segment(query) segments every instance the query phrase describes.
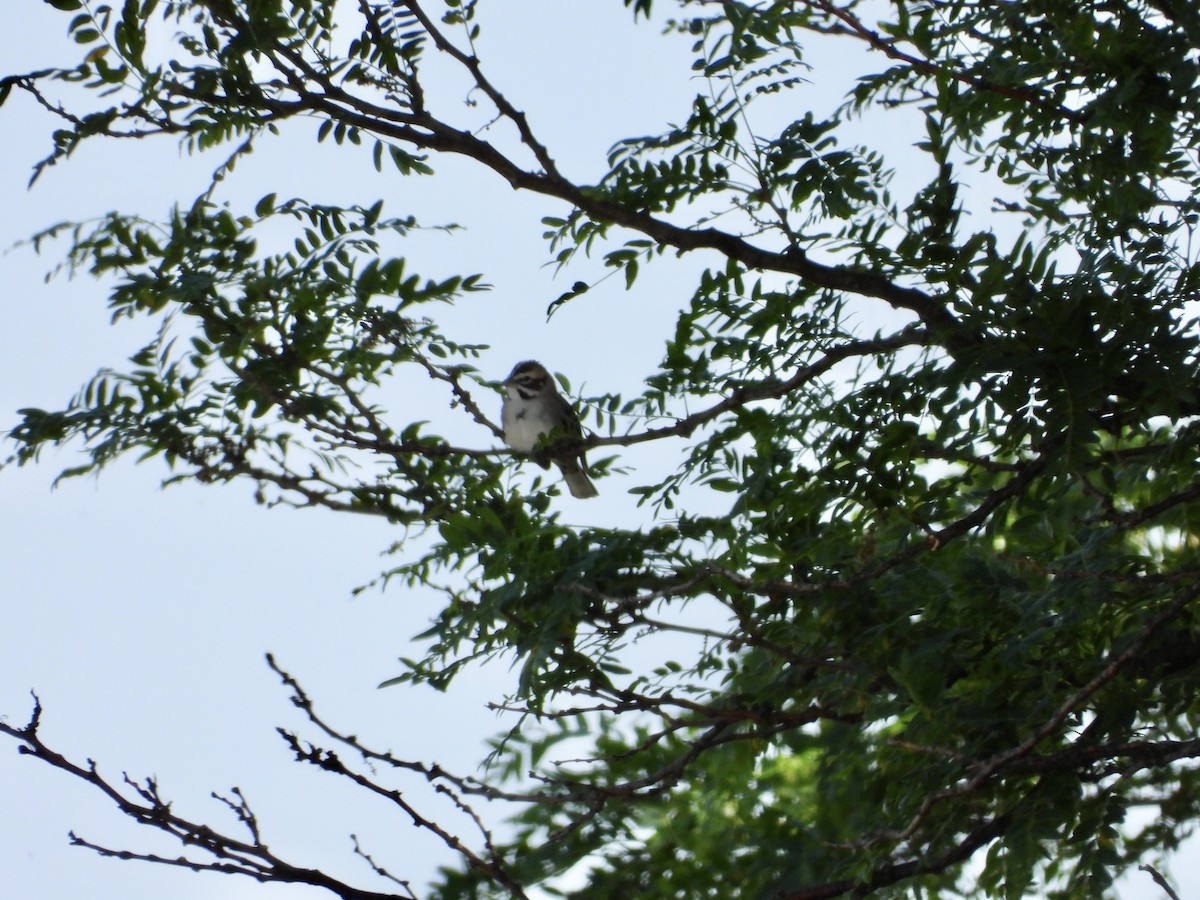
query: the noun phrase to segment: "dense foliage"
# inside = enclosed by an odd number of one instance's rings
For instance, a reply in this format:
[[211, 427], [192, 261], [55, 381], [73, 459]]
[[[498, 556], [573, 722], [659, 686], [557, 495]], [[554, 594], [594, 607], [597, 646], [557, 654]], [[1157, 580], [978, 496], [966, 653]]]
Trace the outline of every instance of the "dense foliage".
[[[25, 410], [13, 459], [28, 463], [48, 444], [83, 442], [90, 471], [127, 452], [166, 458], [176, 478], [255, 481], [264, 500], [378, 514], [404, 527], [394, 581], [444, 586], [445, 604], [399, 682], [448, 683], [466, 666], [497, 657], [520, 660], [504, 703], [527, 713], [495, 748], [495, 783], [421, 768], [467, 807], [488, 800], [510, 804], [509, 826], [467, 847], [440, 830], [461, 860], [430, 896], [524, 896], [537, 885], [581, 897], [830, 897], [874, 891], [1097, 897], [1123, 869], [1175, 848], [1199, 815], [1200, 559], [1190, 516], [1200, 511], [1196, 226], [1200, 209], [1200, 6], [1187, 0], [679, 2], [662, 40], [693, 40], [695, 101], [658, 134], [617, 141], [596, 183], [573, 180], [487, 65], [489, 3], [358, 0], [126, 0], [122, 9], [51, 0], [80, 49], [78, 66], [5, 76], [0, 97], [28, 91], [59, 121], [38, 178], [88, 141], [166, 136], [195, 152], [225, 149], [220, 178], [235, 179], [238, 157], [303, 117], [316, 121], [317, 140], [367, 147], [386, 178], [434, 176], [443, 156], [459, 155], [561, 205], [560, 215], [516, 226], [545, 231], [551, 260], [590, 279], [589, 257], [634, 284], [643, 269], [698, 250], [717, 262], [679, 296], [679, 321], [639, 396], [584, 396], [600, 492], [629, 484], [648, 516], [621, 529], [568, 525], [556, 481], [513, 478], [513, 455], [495, 447], [495, 397], [479, 363], [487, 335], [462, 344], [441, 332], [437, 305], [485, 288], [486, 273], [427, 280], [384, 250], [419, 224], [386, 216], [374, 197], [347, 208], [266, 194], [252, 211], [221, 202], [220, 182], [163, 222], [122, 215], [38, 235], [69, 239], [69, 266], [107, 279], [114, 316], [161, 319], [160, 337], [119, 370], [104, 370], [61, 411]], [[196, 866], [324, 885], [342, 896], [377, 896], [274, 858], [261, 841], [183, 827], [150, 791], [128, 802], [192, 848]], [[477, 439], [459, 447], [379, 401], [380, 384], [430, 377]], [[369, 786], [384, 783], [344, 761], [360, 750], [382, 771], [415, 766], [331, 732], [343, 755], [291, 738], [298, 756]], [[818, 46], [862, 66], [841, 104], [809, 113]], [[651, 441], [674, 462], [653, 484], [616, 474], [622, 447]], [[473, 105], [440, 107], [439, 78], [467, 76]], [[625, 0], [642, 27], [663, 28], [649, 0]], [[53, 762], [32, 725], [4, 730]], [[917, 148], [893, 140], [901, 122], [924, 126]], [[561, 742], [588, 749], [555, 766], [546, 753]], [[667, 647], [660, 665], [645, 668], [637, 647]], [[1148, 826], [1124, 823], [1133, 806], [1156, 810]], [[569, 304], [589, 289], [581, 280], [554, 305]]]

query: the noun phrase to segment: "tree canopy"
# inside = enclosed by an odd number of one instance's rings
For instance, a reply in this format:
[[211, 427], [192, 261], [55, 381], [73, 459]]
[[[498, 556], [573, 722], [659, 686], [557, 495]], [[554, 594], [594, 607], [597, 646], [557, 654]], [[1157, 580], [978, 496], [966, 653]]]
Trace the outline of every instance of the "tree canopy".
[[[440, 837], [457, 860], [420, 897], [636, 896], [821, 898], [863, 894], [1102, 897], [1119, 873], [1177, 848], [1200, 813], [1200, 547], [1190, 522], [1200, 503], [1196, 226], [1200, 220], [1200, 6], [1183, 0], [941, 0], [623, 3], [634, 22], [691, 46], [688, 107], [666, 111], [660, 131], [595, 148], [598, 173], [574, 174], [493, 69], [488, 28], [506, 7], [477, 0], [127, 0], [121, 6], [50, 0], [78, 48], [78, 62], [0, 77], [0, 100], [33, 96], [54, 128], [36, 182], [91, 142], [164, 139], [215, 159], [212, 184], [157, 220], [121, 211], [33, 235], [40, 250], [66, 244], [64, 267], [104, 282], [114, 320], [152, 319], [157, 337], [124, 363], [102, 370], [59, 410], [22, 409], [9, 465], [29, 463], [70, 442], [87, 450], [78, 476], [128, 454], [165, 463], [170, 480], [254, 483], [260, 502], [373, 514], [397, 526], [388, 588], [437, 587], [444, 603], [391, 685], [448, 685], [465, 669], [498, 661], [513, 675], [496, 693], [512, 724], [489, 749], [487, 775], [459, 773], [367, 745], [314, 706], [293, 674], [278, 669], [314, 733], [282, 733], [299, 760], [340, 775]], [[542, 234], [570, 289], [539, 302], [549, 314], [699, 256], [702, 274], [660, 301], [679, 311], [655, 369], [637, 374], [638, 392], [576, 395], [599, 491], [633, 493], [640, 515], [622, 526], [589, 525], [558, 482], [501, 448], [496, 381], [511, 365], [445, 312], [490, 287], [486, 271], [424, 277], [404, 248], [428, 224], [394, 208], [402, 179], [436, 178], [457, 157], [553, 205], [555, 213], [509, 225]], [[369, 855], [361, 885], [276, 855], [244, 800], [230, 797], [235, 826], [191, 822], [173, 813], [154, 783], [112, 784], [42, 741], [38, 708], [27, 726], [0, 723], [31, 754], [98, 786], [128, 815], [177, 837], [183, 858], [95, 849], [271, 881], [314, 884], [345, 898], [419, 895]], [[347, 163], [375, 166], [379, 192], [350, 205], [281, 195], [269, 184], [251, 209], [223, 193], [255, 146], [306, 138], [341, 146]], [[425, 816], [390, 779], [409, 773], [453, 797], [471, 832]], [[394, 401], [397, 384], [437, 395], [438, 419]], [[650, 445], [665, 465], [653, 478], [622, 463], [633, 445]], [[835, 52], [855, 68], [850, 79], [821, 70]], [[1133, 808], [1154, 810], [1146, 825], [1126, 821]], [[614, 66], [643, 66], [612, 47]]]

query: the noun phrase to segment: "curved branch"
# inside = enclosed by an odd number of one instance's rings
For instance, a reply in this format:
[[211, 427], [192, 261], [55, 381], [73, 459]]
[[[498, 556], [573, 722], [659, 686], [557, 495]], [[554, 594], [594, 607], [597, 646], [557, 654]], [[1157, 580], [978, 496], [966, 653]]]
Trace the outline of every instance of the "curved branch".
[[[629, 228], [680, 252], [711, 249], [750, 268], [793, 275], [816, 287], [878, 299], [915, 314], [950, 348], [965, 349], [976, 344], [977, 337], [966, 331], [940, 299], [921, 290], [900, 285], [883, 275], [861, 269], [818, 263], [794, 247], [781, 252], [759, 248], [738, 235], [717, 229], [682, 227], [606, 198], [601, 191], [576, 184], [559, 173], [545, 145], [536, 138], [525, 116], [482, 74], [478, 59], [462, 52], [446, 39], [414, 1], [403, 3], [417, 18], [438, 47], [467, 68], [475, 82], [506, 118], [511, 120], [543, 169], [528, 171], [486, 141], [469, 132], [454, 128], [422, 110], [400, 111], [371, 102], [333, 83], [326, 73], [312, 66], [296, 50], [276, 43], [266, 51], [299, 99], [288, 101], [263, 96], [241, 98], [243, 103], [256, 103], [263, 109], [283, 118], [310, 111], [368, 132], [410, 144], [418, 148], [467, 156], [502, 176], [516, 190], [527, 190], [567, 202], [593, 219]], [[173, 82], [172, 87], [193, 100], [223, 105], [227, 98], [202, 94]], [[281, 56], [297, 69], [291, 72], [278, 62]]]
[[880, 866], [863, 882], [847, 879], [810, 888], [779, 891], [771, 900], [827, 900], [849, 894], [861, 895], [866, 890], [883, 888], [922, 874], [940, 873], [967, 859], [988, 843], [1003, 834], [1012, 820], [1012, 813], [1006, 813], [991, 820], [973, 830], [954, 846], [945, 852], [935, 856]]
[[709, 407], [680, 419], [672, 425], [648, 429], [643, 432], [620, 436], [587, 438], [583, 443], [585, 447], [616, 445], [628, 446], [673, 436], [686, 437], [691, 435], [697, 428], [750, 403], [781, 398], [825, 374], [842, 361], [855, 357], [885, 353], [913, 346], [927, 346], [935, 341], [930, 331], [911, 327], [885, 338], [849, 341], [828, 350], [818, 360], [796, 371], [791, 377], [782, 380], [774, 379], [736, 388], [729, 396]]
[[851, 5], [842, 8], [829, 0], [801, 0], [808, 6], [818, 9], [843, 23], [840, 33], [857, 38], [889, 58], [906, 64], [915, 70], [931, 77], [946, 77], [976, 89], [1029, 103], [1042, 110], [1054, 113], [1070, 122], [1077, 123], [1087, 119], [1084, 114], [1059, 104], [1050, 95], [1022, 86], [1007, 85], [974, 75], [957, 65], [942, 65], [900, 50], [895, 40], [888, 39], [869, 27], [852, 12]]
[[398, 4], [410, 10], [433, 40], [438, 49], [448, 54], [469, 71], [475, 83], [493, 103], [502, 115], [512, 121], [526, 146], [530, 148], [546, 175], [558, 178], [557, 167], [545, 145], [535, 137], [525, 115], [514, 107], [483, 73], [479, 59], [462, 51], [444, 36], [416, 0], [397, 0]]

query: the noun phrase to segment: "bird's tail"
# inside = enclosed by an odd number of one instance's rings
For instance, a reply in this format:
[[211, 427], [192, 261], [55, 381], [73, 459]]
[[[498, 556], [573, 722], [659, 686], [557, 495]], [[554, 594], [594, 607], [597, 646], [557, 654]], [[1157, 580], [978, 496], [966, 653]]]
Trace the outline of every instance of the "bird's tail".
[[573, 497], [583, 499], [596, 497], [599, 493], [582, 467], [562, 467], [563, 474], [568, 488]]

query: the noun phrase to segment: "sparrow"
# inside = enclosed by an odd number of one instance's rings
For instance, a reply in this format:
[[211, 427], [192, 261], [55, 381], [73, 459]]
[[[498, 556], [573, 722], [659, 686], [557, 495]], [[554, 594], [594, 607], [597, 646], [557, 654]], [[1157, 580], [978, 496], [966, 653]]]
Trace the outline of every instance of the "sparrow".
[[[598, 492], [586, 473], [585, 451], [576, 447], [555, 450], [555, 443], [582, 441], [583, 434], [581, 423], [571, 404], [558, 393], [551, 375], [540, 363], [531, 360], [518, 363], [503, 383], [506, 393], [501, 412], [504, 442], [516, 452], [528, 454], [544, 469], [553, 461], [561, 472], [572, 495], [577, 498], [597, 497]], [[542, 438], [551, 437], [551, 443], [534, 452]]]

